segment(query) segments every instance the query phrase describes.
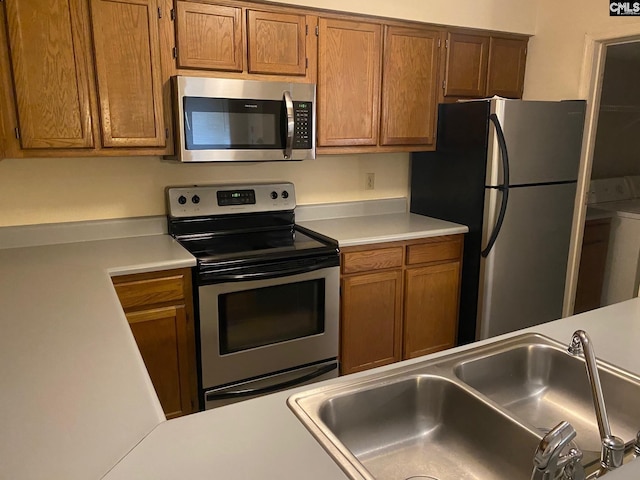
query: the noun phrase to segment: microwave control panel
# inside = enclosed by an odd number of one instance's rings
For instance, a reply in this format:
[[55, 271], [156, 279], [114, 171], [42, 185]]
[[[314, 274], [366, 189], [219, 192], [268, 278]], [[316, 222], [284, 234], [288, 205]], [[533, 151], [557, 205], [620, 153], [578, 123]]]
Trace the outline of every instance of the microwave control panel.
[[312, 119], [312, 102], [302, 102], [294, 101], [294, 134], [293, 149], [312, 149], [312, 140], [310, 132], [313, 132]]

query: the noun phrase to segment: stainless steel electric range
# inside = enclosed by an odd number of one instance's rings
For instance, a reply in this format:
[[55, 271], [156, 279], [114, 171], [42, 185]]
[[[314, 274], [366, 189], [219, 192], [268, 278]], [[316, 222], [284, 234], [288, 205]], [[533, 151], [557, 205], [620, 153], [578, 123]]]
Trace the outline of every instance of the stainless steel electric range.
[[339, 252], [337, 242], [295, 224], [295, 190], [292, 182], [249, 185], [215, 185], [166, 188], [169, 233], [197, 258], [194, 280], [200, 403], [206, 409], [338, 375], [339, 287]]

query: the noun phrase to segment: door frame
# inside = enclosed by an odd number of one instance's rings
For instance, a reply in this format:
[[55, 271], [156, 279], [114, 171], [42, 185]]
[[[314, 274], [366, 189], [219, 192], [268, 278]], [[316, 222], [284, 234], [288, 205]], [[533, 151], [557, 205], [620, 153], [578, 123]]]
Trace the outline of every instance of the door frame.
[[588, 192], [591, 177], [596, 136], [607, 46], [635, 42], [640, 42], [640, 24], [622, 26], [614, 30], [592, 34], [586, 34], [582, 67], [580, 79], [579, 97], [587, 100], [584, 132], [573, 221], [563, 308], [563, 317], [569, 316], [573, 314], [584, 230], [584, 225], [586, 217]]

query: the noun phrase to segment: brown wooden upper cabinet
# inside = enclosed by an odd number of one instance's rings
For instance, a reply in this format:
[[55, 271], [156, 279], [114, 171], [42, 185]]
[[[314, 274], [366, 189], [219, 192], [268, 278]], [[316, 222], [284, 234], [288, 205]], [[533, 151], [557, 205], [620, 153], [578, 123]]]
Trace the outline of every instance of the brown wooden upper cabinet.
[[[318, 147], [338, 147], [337, 152], [410, 150], [434, 149], [436, 111], [438, 96], [438, 80], [440, 60], [441, 31], [434, 28], [423, 28], [419, 26], [385, 25], [336, 19], [323, 18], [319, 19], [318, 63]], [[322, 153], [332, 153], [332, 149], [324, 149]]]
[[299, 75], [303, 77], [306, 73], [306, 16], [293, 14], [267, 12], [254, 10], [248, 10], [247, 15], [248, 28], [247, 32], [248, 56], [248, 73]]
[[378, 141], [381, 49], [382, 28], [380, 24], [324, 18], [319, 18], [317, 103], [318, 126], [317, 130], [318, 146], [344, 146], [365, 145], [376, 146]]
[[437, 81], [438, 77], [440, 32], [435, 30], [389, 26], [385, 26], [382, 85], [381, 145], [430, 145], [434, 144], [435, 128], [435, 112], [437, 105]]
[[0, 0], [0, 37], [8, 42], [0, 42], [0, 100], [4, 134], [0, 129], [0, 155], [31, 156], [172, 154], [170, 76], [178, 74], [317, 83], [316, 117], [318, 154], [434, 150], [437, 102], [497, 95], [518, 98], [522, 96], [528, 36], [423, 24], [361, 15], [349, 15], [276, 4], [226, 0], [219, 6], [215, 0]]
[[519, 36], [504, 36], [489, 34], [473, 34], [457, 32], [448, 32], [446, 46], [446, 60], [443, 87], [443, 95], [445, 99], [489, 97], [495, 95], [511, 98], [521, 98], [523, 91], [527, 43], [529, 37]]
[[5, 2], [7, 22], [7, 31], [10, 49], [20, 142], [22, 148], [37, 149], [62, 148], [86, 148], [94, 145], [90, 99], [91, 66], [90, 62], [89, 35], [87, 25], [87, 4], [81, 0], [53, 0], [46, 2], [23, 2], [11, 1]]
[[106, 147], [165, 147], [166, 135], [162, 104], [162, 78], [161, 74], [157, 7], [154, 0], [91, 0], [91, 13], [101, 126], [102, 144]]
[[241, 7], [233, 7], [178, 1], [176, 12], [177, 65], [181, 68], [191, 68], [234, 71], [243, 71], [243, 45], [242, 12]]
[[488, 75], [486, 96], [498, 95], [503, 97], [512, 98], [521, 98], [523, 94], [526, 56], [527, 50], [528, 38], [501, 38], [492, 36], [490, 40], [489, 55]]
[[[231, 6], [224, 6], [205, 3], [197, 3], [180, 0], [177, 4], [176, 14], [177, 68], [190, 68], [215, 71], [244, 72], [251, 74], [302, 76], [307, 75], [307, 15], [301, 14], [257, 10]], [[243, 45], [246, 31], [246, 52]]]
[[163, 104], [157, 5], [155, 0], [53, 0], [48, 2], [26, 1], [5, 1], [13, 90], [16, 106], [17, 135], [20, 142], [20, 148], [35, 155], [60, 155], [60, 150], [87, 149], [156, 147], [155, 154], [167, 144]]
[[444, 96], [465, 97], [482, 97], [486, 89], [487, 63], [489, 48], [489, 37], [485, 36], [454, 33], [449, 33], [446, 42], [446, 67], [444, 81]]

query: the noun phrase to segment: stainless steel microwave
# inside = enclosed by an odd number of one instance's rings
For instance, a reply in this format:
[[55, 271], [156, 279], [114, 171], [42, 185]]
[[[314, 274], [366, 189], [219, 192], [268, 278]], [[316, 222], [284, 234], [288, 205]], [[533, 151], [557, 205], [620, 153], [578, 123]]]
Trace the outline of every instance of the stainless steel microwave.
[[175, 76], [173, 80], [174, 109], [176, 114], [176, 155], [170, 158], [185, 162], [257, 161], [303, 160], [315, 158], [316, 85], [307, 84], [199, 77]]

